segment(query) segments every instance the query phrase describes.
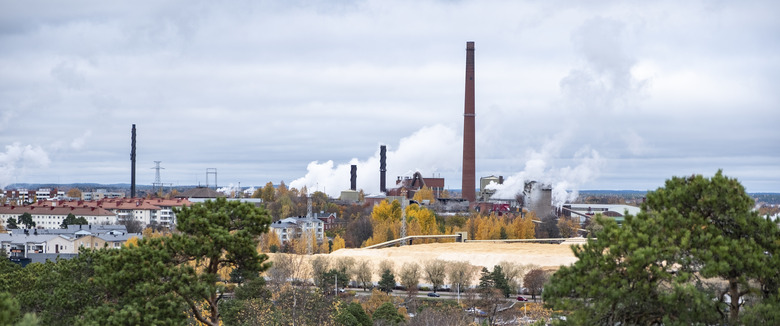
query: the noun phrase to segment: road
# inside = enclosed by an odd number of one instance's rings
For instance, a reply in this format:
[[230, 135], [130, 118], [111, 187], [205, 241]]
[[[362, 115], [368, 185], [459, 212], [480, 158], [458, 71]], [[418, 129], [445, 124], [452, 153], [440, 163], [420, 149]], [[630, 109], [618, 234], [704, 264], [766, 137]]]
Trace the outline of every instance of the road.
[[[437, 292], [441, 297], [428, 297], [428, 293], [433, 293], [430, 291], [418, 291], [417, 298], [429, 299], [450, 300], [457, 300], [459, 295], [455, 292]], [[371, 295], [371, 291], [365, 291], [362, 289], [347, 288], [348, 291], [355, 291], [357, 296], [366, 296]], [[408, 296], [407, 291], [398, 290], [394, 290], [389, 294], [396, 296], [404, 298]], [[515, 302], [518, 295], [512, 295], [505, 301], [511, 302]], [[525, 295], [520, 295], [523, 297], [529, 302], [533, 302], [529, 296]], [[465, 299], [465, 295], [461, 292], [461, 300]], [[538, 297], [537, 300], [538, 303]]]

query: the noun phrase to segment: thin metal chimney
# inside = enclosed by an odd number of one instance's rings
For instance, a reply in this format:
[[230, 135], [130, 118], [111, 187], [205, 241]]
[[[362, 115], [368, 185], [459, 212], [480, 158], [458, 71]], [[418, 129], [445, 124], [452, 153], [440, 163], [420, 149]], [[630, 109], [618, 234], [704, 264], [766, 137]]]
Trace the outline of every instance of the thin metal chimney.
[[357, 169], [357, 165], [351, 165], [351, 171], [350, 176], [351, 174], [350, 181], [350, 190], [355, 191], [356, 191], [356, 187]]
[[132, 123], [131, 138], [131, 152], [130, 156], [131, 162], [131, 198], [135, 198], [136, 194], [135, 188], [136, 188], [135, 172], [136, 160], [136, 125]]
[[475, 49], [474, 42], [470, 41], [467, 44], [465, 87], [464, 122], [463, 145], [462, 198], [473, 204], [476, 200], [475, 184], [476, 180], [475, 173], [475, 83], [474, 79], [475, 75], [474, 52]]
[[380, 149], [380, 192], [384, 193], [387, 191], [386, 188], [386, 146], [381, 144]]

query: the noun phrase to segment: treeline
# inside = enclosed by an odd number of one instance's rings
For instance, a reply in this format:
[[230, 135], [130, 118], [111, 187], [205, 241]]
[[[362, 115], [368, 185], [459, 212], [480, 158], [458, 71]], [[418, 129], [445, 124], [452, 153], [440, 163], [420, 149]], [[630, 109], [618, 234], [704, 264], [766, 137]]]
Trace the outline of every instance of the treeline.
[[221, 321], [220, 307], [226, 287], [223, 281], [232, 276], [237, 279], [255, 279], [270, 266], [265, 255], [256, 251], [258, 236], [268, 231], [270, 217], [264, 209], [248, 204], [217, 199], [177, 210], [177, 231], [169, 234], [151, 234], [120, 249], [82, 250], [79, 256], [70, 260], [29, 264], [23, 269], [5, 259], [0, 264], [0, 297], [3, 307], [10, 307], [0, 313], [1, 324], [21, 323], [47, 325], [177, 325], [188, 324], [219, 325]]
[[[228, 319], [239, 324], [255, 323], [254, 316], [260, 313], [276, 315], [275, 320], [286, 320], [291, 324], [328, 324], [342, 319], [331, 307], [337, 306], [339, 312], [347, 304], [359, 304], [369, 319], [375, 321], [383, 320], [389, 324], [428, 325], [432, 316], [436, 316], [437, 324], [458, 325], [468, 325], [473, 319], [467, 310], [484, 312], [486, 317], [492, 319], [499, 315], [499, 307], [507, 305], [507, 299], [511, 294], [526, 293], [537, 296], [550, 275], [536, 265], [526, 265], [504, 261], [495, 266], [491, 270], [462, 261], [427, 260], [420, 263], [410, 262], [398, 265], [389, 260], [384, 260], [375, 265], [371, 260], [357, 259], [352, 257], [312, 256], [289, 254], [277, 254], [272, 257], [273, 266], [266, 272], [267, 285], [271, 290], [264, 302], [279, 302], [288, 298], [285, 305], [260, 304], [256, 301], [234, 301], [230, 303], [236, 311]], [[432, 307], [416, 298], [420, 291], [457, 293], [462, 299], [459, 305], [437, 306]], [[349, 286], [372, 294], [369, 296], [357, 296], [343, 289]], [[504, 312], [503, 318], [511, 319], [512, 314], [521, 314], [518, 309]], [[390, 296], [391, 291], [407, 291], [403, 296]], [[535, 306], [536, 313], [545, 313], [549, 315], [551, 311]], [[390, 314], [376, 314], [383, 305]], [[415, 314], [414, 318], [407, 317], [409, 312]], [[353, 307], [351, 311], [360, 311], [359, 307]]]
[[[29, 264], [24, 269], [4, 259], [0, 264], [0, 325], [185, 325], [425, 325], [436, 319], [451, 325], [467, 325], [470, 321], [469, 314], [460, 305], [428, 303], [410, 296], [405, 299], [387, 294], [399, 288], [407, 289], [411, 294], [427, 289], [418, 285], [428, 281], [434, 292], [457, 287], [464, 296], [464, 306], [491, 312], [492, 319], [509, 293], [516, 293], [523, 285], [530, 288], [530, 276], [537, 268], [505, 262], [477, 275], [479, 269], [465, 262], [428, 261], [422, 264], [408, 263], [397, 266], [387, 260], [375, 266], [367, 261], [326, 256], [275, 254], [271, 263], [266, 255], [258, 253], [259, 236], [268, 231], [270, 216], [266, 210], [250, 204], [217, 199], [183, 208], [177, 212], [179, 223], [176, 232], [166, 234], [147, 232], [145, 237], [118, 249], [82, 250], [79, 256], [69, 260]], [[342, 289], [349, 284], [373, 291], [370, 296], [355, 298]], [[471, 290], [477, 276], [481, 282]], [[415, 318], [409, 318], [408, 312], [414, 312]]]

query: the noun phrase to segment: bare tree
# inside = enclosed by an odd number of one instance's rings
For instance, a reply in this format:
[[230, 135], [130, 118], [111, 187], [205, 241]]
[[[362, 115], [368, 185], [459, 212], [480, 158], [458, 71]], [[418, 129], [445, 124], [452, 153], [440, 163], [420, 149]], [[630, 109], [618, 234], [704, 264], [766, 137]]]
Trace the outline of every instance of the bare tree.
[[578, 231], [580, 227], [579, 223], [577, 220], [563, 216], [561, 216], [558, 220], [557, 226], [559, 230], [561, 237], [568, 238], [573, 237], [578, 235]]
[[477, 292], [479, 293], [479, 300], [476, 306], [481, 309], [487, 314], [488, 320], [488, 325], [493, 325], [495, 318], [499, 311], [499, 307], [506, 302], [503, 293], [498, 289], [490, 287], [486, 287], [482, 288], [478, 288]]
[[287, 282], [291, 279], [293, 271], [293, 260], [292, 255], [286, 254], [274, 254], [272, 260], [272, 264], [271, 268], [267, 271], [266, 275], [267, 275], [271, 284], [278, 287]]
[[117, 225], [124, 225], [126, 228], [128, 233], [141, 233], [143, 230], [143, 226], [142, 222], [131, 217], [127, 218], [122, 218], [117, 221]]
[[377, 275], [381, 275], [384, 270], [390, 270], [392, 273], [394, 270], [394, 263], [391, 261], [386, 259], [381, 261], [380, 262], [377, 269]]
[[522, 264], [506, 261], [501, 261], [498, 265], [500, 266], [509, 286], [513, 291], [517, 291], [521, 282], [523, 274], [525, 271]]
[[524, 280], [524, 284], [527, 289], [532, 296], [532, 300], [536, 300], [536, 295], [541, 294], [543, 288], [545, 284], [549, 278], [549, 274], [541, 269], [533, 269], [525, 276]]
[[449, 263], [447, 276], [453, 289], [457, 289], [458, 293], [458, 301], [460, 301], [460, 293], [461, 293], [471, 286], [472, 281], [475, 274], [478, 269], [477, 267], [465, 261], [458, 261]]
[[423, 269], [423, 273], [425, 280], [431, 283], [433, 287], [433, 292], [435, 293], [438, 287], [439, 288], [442, 284], [443, 286], [446, 275], [446, 269], [447, 265], [445, 261], [437, 259], [433, 260], [430, 260], [424, 263]]
[[520, 273], [518, 274], [522, 275], [518, 278], [517, 288], [517, 292], [521, 294], [525, 294], [524, 292], [527, 292], [527, 288], [525, 291], [522, 290], [525, 288], [524, 284], [524, 280], [528, 272], [535, 269], [541, 269], [541, 266], [540, 266], [536, 264], [523, 264], [519, 266], [520, 270]]
[[418, 264], [413, 262], [407, 262], [402, 265], [400, 273], [400, 283], [407, 291], [409, 297], [412, 298], [417, 295], [420, 276], [420, 268]]
[[352, 248], [356, 248], [361, 246], [365, 240], [369, 239], [373, 234], [373, 227], [370, 216], [364, 215], [348, 223], [347, 228], [349, 231], [344, 234], [347, 247]]
[[372, 263], [368, 260], [364, 259], [357, 262], [354, 267], [354, 274], [357, 282], [362, 286], [364, 290], [368, 290], [371, 287], [373, 287], [372, 276]]
[[354, 279], [354, 272], [355, 260], [353, 257], [343, 256], [344, 257], [339, 257], [335, 259], [333, 268], [345, 274], [350, 281]]
[[330, 269], [330, 261], [326, 256], [322, 255], [318, 255], [310, 260], [311, 270], [311, 275], [314, 282], [315, 286], [322, 288], [326, 285], [323, 283], [327, 281], [323, 279], [324, 274]]

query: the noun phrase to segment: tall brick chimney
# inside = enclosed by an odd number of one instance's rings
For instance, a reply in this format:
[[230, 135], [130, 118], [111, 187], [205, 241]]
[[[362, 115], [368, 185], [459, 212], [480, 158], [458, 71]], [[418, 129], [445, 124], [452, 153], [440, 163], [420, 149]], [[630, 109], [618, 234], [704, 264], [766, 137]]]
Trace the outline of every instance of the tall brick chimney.
[[475, 168], [475, 84], [474, 79], [475, 75], [474, 60], [474, 42], [469, 41], [466, 45], [466, 66], [465, 89], [464, 119], [463, 144], [462, 188], [462, 198], [467, 200], [471, 203], [476, 202], [475, 183], [476, 185]]

